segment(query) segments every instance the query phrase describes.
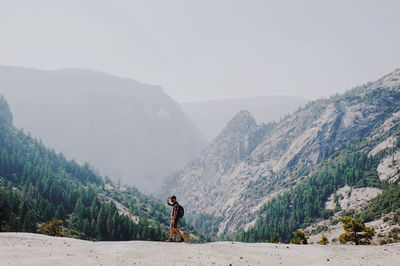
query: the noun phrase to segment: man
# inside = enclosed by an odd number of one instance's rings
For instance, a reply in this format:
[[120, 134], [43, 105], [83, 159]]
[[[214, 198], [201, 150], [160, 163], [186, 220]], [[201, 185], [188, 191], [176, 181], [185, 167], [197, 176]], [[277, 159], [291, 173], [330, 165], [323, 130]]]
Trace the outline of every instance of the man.
[[[177, 233], [180, 238], [180, 241], [177, 242], [182, 242], [185, 240], [184, 239], [181, 233], [177, 228], [177, 227], [179, 220], [178, 213], [180, 206], [177, 201], [175, 196], [171, 196], [173, 197], [167, 197], [166, 201], [167, 203], [167, 205], [172, 206], [171, 217], [170, 235], [170, 239], [165, 242], [173, 242], [173, 239], [174, 233]], [[169, 200], [170, 198], [172, 203], [169, 202]]]

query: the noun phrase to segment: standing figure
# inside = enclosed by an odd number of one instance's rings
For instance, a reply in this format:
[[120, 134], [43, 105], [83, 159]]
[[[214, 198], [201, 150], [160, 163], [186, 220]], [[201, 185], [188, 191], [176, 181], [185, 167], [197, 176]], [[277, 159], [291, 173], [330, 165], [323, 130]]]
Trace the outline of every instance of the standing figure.
[[[185, 241], [181, 233], [177, 228], [178, 224], [180, 218], [182, 218], [184, 214], [184, 210], [182, 206], [178, 204], [178, 203], [175, 196], [171, 196], [173, 197], [167, 197], [166, 201], [168, 206], [172, 206], [171, 217], [170, 235], [170, 239], [165, 242], [173, 242], [173, 239], [174, 233], [177, 233], [181, 240], [177, 242], [181, 242]], [[170, 198], [172, 203], [168, 202]]]

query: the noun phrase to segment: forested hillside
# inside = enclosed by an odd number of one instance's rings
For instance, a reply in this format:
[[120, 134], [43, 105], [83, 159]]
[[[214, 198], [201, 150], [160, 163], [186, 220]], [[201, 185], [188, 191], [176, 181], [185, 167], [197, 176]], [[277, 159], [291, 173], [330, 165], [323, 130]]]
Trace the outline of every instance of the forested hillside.
[[13, 231], [36, 232], [38, 225], [56, 219], [64, 220], [66, 234], [70, 236], [94, 240], [130, 240], [134, 239], [151, 240], [162, 240], [167, 238], [167, 227], [169, 223], [169, 216], [165, 207], [158, 201], [141, 193], [134, 187], [121, 187], [112, 183], [110, 179], [100, 176], [94, 172], [88, 164], [80, 165], [73, 161], [66, 160], [64, 156], [46, 148], [40, 140], [36, 140], [14, 127], [12, 123], [12, 114], [5, 99], [1, 96], [0, 103], [0, 231]]
[[[382, 189], [382, 194], [372, 200], [372, 204], [360, 213], [351, 212], [347, 213], [369, 222], [391, 212], [400, 212], [400, 187], [397, 183], [392, 184], [380, 179], [376, 169], [382, 159], [393, 154], [396, 150], [400, 149], [400, 143], [390, 149], [385, 150], [370, 158], [366, 152], [358, 152], [367, 149], [365, 142], [357, 140], [352, 143], [345, 149], [330, 155], [327, 160], [316, 167], [310, 177], [300, 184], [274, 198], [261, 208], [258, 213], [259, 217], [254, 226], [245, 232], [242, 228], [235, 236], [236, 240], [249, 242], [270, 241], [275, 233], [280, 242], [289, 242], [296, 230], [300, 228], [304, 228], [319, 219], [320, 220], [332, 218], [333, 214], [341, 209], [337, 206], [334, 210], [326, 209], [326, 203], [330, 195], [346, 185], [354, 188], [375, 187]], [[400, 134], [400, 124], [391, 133]], [[395, 223], [400, 225], [400, 220], [395, 219]]]
[[31, 133], [34, 138], [40, 138], [46, 146], [64, 154], [67, 159], [74, 159], [81, 164], [87, 162], [102, 174], [110, 176], [116, 183], [119, 179], [122, 184], [134, 185], [142, 191], [149, 193], [154, 191], [162, 183], [162, 178], [178, 170], [200, 153], [206, 144], [205, 140], [190, 120], [183, 112], [179, 104], [166, 94], [161, 87], [142, 83], [131, 79], [122, 78], [96, 71], [77, 69], [66, 69], [50, 71], [19, 67], [0, 66], [0, 92], [7, 100], [13, 112], [15, 126]]

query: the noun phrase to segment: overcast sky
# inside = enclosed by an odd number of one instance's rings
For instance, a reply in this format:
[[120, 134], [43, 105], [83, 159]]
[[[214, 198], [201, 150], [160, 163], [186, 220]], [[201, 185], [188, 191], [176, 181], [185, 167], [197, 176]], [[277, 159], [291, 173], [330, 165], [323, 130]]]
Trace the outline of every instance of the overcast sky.
[[180, 102], [242, 97], [277, 95], [295, 95], [313, 99], [345, 90], [370, 80], [374, 80], [400, 66], [400, 1], [366, 0], [305, 1], [217, 0], [180, 1], [170, 0], [153, 1], [113, 0], [108, 1], [94, 0], [45, 0], [0, 0], [0, 64], [26, 66], [48, 69], [69, 68], [85, 68], [102, 71], [147, 83], [161, 85], [169, 95]]

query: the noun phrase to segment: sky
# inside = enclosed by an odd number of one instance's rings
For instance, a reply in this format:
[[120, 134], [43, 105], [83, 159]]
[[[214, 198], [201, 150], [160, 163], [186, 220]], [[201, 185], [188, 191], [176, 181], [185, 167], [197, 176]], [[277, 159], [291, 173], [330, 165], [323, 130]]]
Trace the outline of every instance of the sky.
[[400, 67], [400, 1], [376, 0], [324, 0], [263, 1], [259, 0], [145, 0], [141, 1], [129, 0], [78, 0], [0, 0], [0, 64], [32, 67], [44, 69], [77, 68], [93, 69], [163, 87], [166, 93], [179, 102], [197, 102], [219, 99], [276, 95], [290, 95], [314, 99], [331, 95], [378, 78]]

